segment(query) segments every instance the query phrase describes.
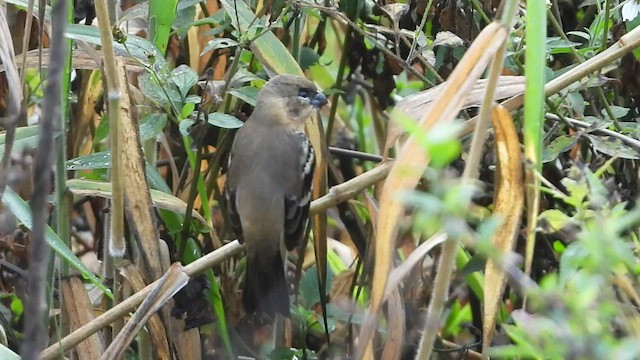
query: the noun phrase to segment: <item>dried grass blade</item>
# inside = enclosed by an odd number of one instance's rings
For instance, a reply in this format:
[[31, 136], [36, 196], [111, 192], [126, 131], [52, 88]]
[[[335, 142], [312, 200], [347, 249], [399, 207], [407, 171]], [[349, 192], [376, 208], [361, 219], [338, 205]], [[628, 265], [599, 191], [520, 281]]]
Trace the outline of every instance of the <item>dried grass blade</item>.
[[[503, 106], [494, 106], [492, 120], [495, 131], [495, 145], [497, 160], [497, 170], [496, 179], [497, 189], [494, 202], [495, 207], [494, 214], [501, 218], [502, 222], [492, 239], [493, 246], [501, 255], [513, 250], [519, 230], [524, 202], [524, 196], [520, 145], [514, 123], [508, 111]], [[483, 336], [483, 354], [485, 354], [491, 342], [493, 335], [500, 302], [506, 285], [507, 277], [502, 270], [492, 259], [488, 259], [485, 268]]]

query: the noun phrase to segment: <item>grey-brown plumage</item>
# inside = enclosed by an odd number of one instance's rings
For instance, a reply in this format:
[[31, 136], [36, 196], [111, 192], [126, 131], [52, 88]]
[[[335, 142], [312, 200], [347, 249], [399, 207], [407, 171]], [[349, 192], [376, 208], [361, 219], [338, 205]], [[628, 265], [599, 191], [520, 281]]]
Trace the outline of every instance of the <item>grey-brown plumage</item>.
[[306, 226], [311, 195], [311, 187], [315, 158], [313, 150], [303, 131], [305, 122], [316, 109], [327, 103], [326, 97], [318, 91], [312, 82], [302, 77], [289, 75], [278, 75], [270, 80], [259, 93], [254, 111], [241, 129], [237, 132], [230, 155], [226, 194], [231, 224], [240, 242], [246, 243], [247, 265], [242, 296], [245, 312], [250, 315], [254, 313], [272, 315], [278, 312], [289, 317], [289, 298], [284, 266], [284, 248], [290, 251], [301, 244]]

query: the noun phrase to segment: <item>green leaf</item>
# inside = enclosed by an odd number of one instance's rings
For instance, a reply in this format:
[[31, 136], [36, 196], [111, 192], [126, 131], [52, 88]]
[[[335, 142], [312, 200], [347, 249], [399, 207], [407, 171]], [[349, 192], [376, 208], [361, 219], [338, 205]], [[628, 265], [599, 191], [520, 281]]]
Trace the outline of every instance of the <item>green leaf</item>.
[[561, 241], [555, 240], [552, 245], [555, 252], [559, 253], [559, 254], [563, 253], [566, 249], [566, 247]]
[[103, 112], [101, 116], [100, 117], [100, 121], [97, 128], [96, 128], [94, 136], [94, 144], [98, 144], [107, 138], [109, 134], [109, 120], [106, 112]]
[[[630, 109], [624, 107], [612, 105], [609, 107], [615, 119], [619, 119], [625, 116], [629, 113]], [[601, 112], [602, 116], [608, 118], [608, 114], [606, 110], [607, 109], [602, 109]]]
[[[45, 233], [45, 239], [54, 252], [63, 259], [74, 269], [80, 272], [84, 278], [90, 281], [106, 294], [109, 298], [113, 297], [111, 291], [92, 273], [88, 270], [80, 260], [50, 227], [46, 224]], [[30, 207], [20, 196], [7, 186], [2, 198], [2, 202], [6, 208], [10, 210], [23, 225], [30, 229], [34, 226]]]
[[634, 149], [624, 143], [620, 139], [609, 136], [599, 136], [588, 134], [587, 137], [596, 150], [610, 156], [616, 156], [620, 158], [629, 159], [640, 159], [640, 154]]
[[195, 103], [191, 102], [188, 102], [184, 104], [182, 110], [181, 108], [180, 118], [181, 120], [184, 119], [188, 118], [194, 111], [195, 109]]
[[[181, 9], [177, 9], [176, 14], [173, 25], [173, 28], [177, 29], [176, 32], [181, 39], [185, 36], [188, 30], [190, 29], [196, 15], [196, 3], [189, 6]], [[179, 2], [183, 3], [184, 1]]]
[[234, 47], [238, 45], [237, 41], [227, 38], [214, 38], [208, 42], [202, 51], [200, 55], [202, 55], [212, 50], [219, 49]]
[[300, 51], [300, 66], [304, 71], [314, 65], [319, 63], [320, 57], [314, 50], [308, 47], [302, 47]]
[[138, 79], [142, 93], [160, 106], [169, 106], [172, 102], [179, 110], [181, 107], [182, 97], [175, 84], [169, 82], [165, 84], [161, 84], [149, 73], [141, 75]]
[[[271, 73], [278, 74], [290, 74], [304, 76], [304, 74], [295, 60], [288, 50], [272, 32], [268, 31], [252, 41], [250, 46], [253, 54], [257, 57], [261, 64], [267, 68]], [[221, 0], [222, 5], [229, 15], [235, 29], [243, 33], [249, 29], [249, 24], [254, 23], [259, 23], [259, 21], [254, 22], [255, 15], [244, 1]]]
[[[318, 280], [317, 267], [314, 265], [303, 273], [299, 284], [300, 290], [300, 300], [305, 309], [308, 309], [320, 302], [320, 293], [318, 287]], [[327, 267], [326, 289], [330, 289], [334, 279], [334, 273], [332, 267]]]
[[[158, 68], [164, 68], [166, 64], [164, 57], [164, 53], [159, 50], [154, 44], [143, 38], [133, 35], [128, 34], [125, 41], [126, 47], [122, 44], [115, 42], [113, 43], [116, 54], [120, 56], [133, 57], [137, 59], [144, 64], [148, 66], [154, 65]], [[67, 25], [65, 36], [70, 39], [87, 42], [91, 44], [103, 46], [98, 27], [93, 26], [76, 24]]]
[[[210, 16], [205, 18], [200, 19], [184, 24], [182, 22], [178, 23], [178, 19], [174, 22], [174, 26], [178, 28], [177, 33], [180, 37], [184, 37], [184, 36], [188, 31], [191, 27], [197, 27], [205, 25], [211, 25], [212, 29], [206, 32], [205, 35], [210, 35], [210, 32], [216, 32], [212, 35], [216, 35], [223, 32], [227, 29], [229, 24], [226, 11], [224, 9], [220, 9]], [[183, 2], [182, 0], [177, 7], [180, 8]]]
[[[111, 156], [110, 151], [104, 151], [71, 159], [67, 161], [67, 170], [85, 170], [108, 169], [111, 167]], [[148, 183], [151, 188], [157, 190], [170, 194], [171, 192], [164, 179], [153, 165], [147, 164], [145, 169]]]
[[185, 119], [179, 123], [179, 130], [183, 137], [184, 136], [189, 136], [190, 132], [190, 128], [196, 121], [193, 119]]
[[567, 101], [573, 112], [576, 117], [580, 118], [584, 118], [584, 112], [586, 103], [581, 93], [577, 92], [569, 92], [567, 95]]
[[550, 209], [542, 212], [539, 217], [539, 221], [544, 220], [548, 225], [549, 231], [554, 232], [559, 231], [571, 222], [572, 222], [572, 219], [560, 210], [556, 209]]
[[546, 47], [547, 53], [555, 54], [566, 53], [570, 53], [572, 48], [576, 47], [580, 45], [580, 43], [572, 42], [573, 41], [564, 40], [559, 37], [548, 37], [546, 40]]
[[[107, 182], [88, 180], [72, 179], [67, 181], [67, 186], [72, 193], [79, 196], [95, 196], [105, 198], [111, 198], [112, 192], [112, 188], [111, 183]], [[187, 204], [182, 200], [170, 194], [165, 193], [161, 191], [150, 189], [151, 200], [156, 207], [174, 212], [180, 214], [184, 214], [187, 209]], [[206, 221], [196, 210], [192, 211], [192, 216], [206, 225]]]
[[556, 159], [557, 159], [560, 154], [569, 150], [576, 140], [575, 136], [566, 135], [562, 135], [554, 139], [548, 146], [544, 147], [543, 151], [542, 162], [547, 163]]
[[431, 158], [431, 165], [437, 168], [443, 167], [449, 164], [458, 157], [462, 148], [461, 142], [457, 138], [457, 132], [459, 128], [459, 125], [453, 124], [449, 124], [445, 126], [436, 125], [427, 135], [426, 142], [426, 147]]
[[17, 296], [12, 296], [11, 300], [10, 307], [12, 313], [16, 318], [20, 318], [23, 314], [24, 312], [24, 308], [22, 300]]
[[236, 89], [232, 89], [228, 90], [229, 94], [236, 97], [253, 106], [255, 106], [257, 99], [258, 89], [254, 87], [250, 86], [245, 86]]
[[564, 177], [561, 181], [569, 193], [569, 197], [563, 199], [566, 203], [576, 208], [580, 208], [583, 202], [589, 194], [589, 190], [587, 184], [582, 181], [577, 181], [567, 177]]
[[208, 115], [208, 121], [210, 124], [221, 128], [232, 129], [238, 128], [243, 126], [243, 122], [238, 119], [234, 116], [226, 114], [220, 112], [216, 112]]
[[[39, 125], [34, 125], [32, 126], [22, 127], [16, 128], [15, 137], [12, 150], [13, 153], [17, 153], [23, 150], [29, 150], [33, 149], [37, 146], [38, 134]], [[0, 158], [4, 157], [6, 136], [6, 132], [0, 134]]]
[[154, 139], [161, 133], [164, 128], [166, 124], [168, 119], [167, 114], [163, 113], [152, 113], [144, 116], [140, 121], [140, 137], [142, 142], [149, 140]]
[[163, 178], [155, 167], [149, 164], [146, 164], [146, 170], [145, 168], [148, 183], [151, 188], [168, 194], [173, 193], [166, 183], [164, 178]]
[[111, 155], [109, 151], [100, 152], [91, 154], [78, 157], [67, 161], [67, 170], [71, 171], [84, 170], [89, 170], [110, 168], [111, 159]]
[[196, 72], [186, 65], [182, 64], [176, 68], [171, 72], [171, 76], [170, 80], [177, 86], [178, 90], [182, 96], [182, 100], [187, 97], [188, 93], [193, 86], [197, 84], [198, 80], [198, 76]]

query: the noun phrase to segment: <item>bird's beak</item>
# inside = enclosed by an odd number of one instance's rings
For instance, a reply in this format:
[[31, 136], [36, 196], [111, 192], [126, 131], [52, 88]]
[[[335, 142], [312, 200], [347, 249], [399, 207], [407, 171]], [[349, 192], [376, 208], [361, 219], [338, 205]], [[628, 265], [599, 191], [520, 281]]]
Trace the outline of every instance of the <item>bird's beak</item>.
[[317, 92], [312, 97], [310, 102], [312, 106], [316, 108], [320, 108], [328, 103], [326, 96], [321, 92]]

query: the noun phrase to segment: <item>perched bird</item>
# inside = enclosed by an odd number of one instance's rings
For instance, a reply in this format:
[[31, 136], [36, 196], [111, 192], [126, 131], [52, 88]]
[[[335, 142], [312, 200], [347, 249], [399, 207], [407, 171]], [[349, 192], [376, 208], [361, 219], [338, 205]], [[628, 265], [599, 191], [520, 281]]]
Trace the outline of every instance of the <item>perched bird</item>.
[[289, 317], [289, 293], [285, 273], [284, 248], [290, 251], [301, 245], [306, 227], [311, 195], [312, 178], [315, 165], [314, 151], [304, 133], [304, 124], [314, 111], [327, 103], [325, 95], [310, 81], [303, 77], [290, 75], [278, 75], [268, 81], [258, 95], [254, 111], [236, 135], [229, 158], [229, 167], [225, 191], [231, 225], [241, 243], [246, 243], [247, 264], [242, 297], [244, 310], [248, 315], [263, 314], [273, 317], [276, 312]]

